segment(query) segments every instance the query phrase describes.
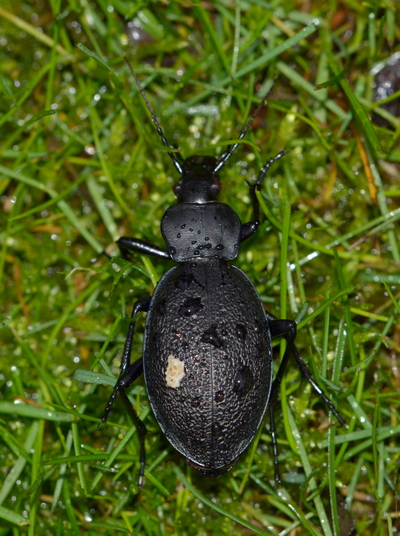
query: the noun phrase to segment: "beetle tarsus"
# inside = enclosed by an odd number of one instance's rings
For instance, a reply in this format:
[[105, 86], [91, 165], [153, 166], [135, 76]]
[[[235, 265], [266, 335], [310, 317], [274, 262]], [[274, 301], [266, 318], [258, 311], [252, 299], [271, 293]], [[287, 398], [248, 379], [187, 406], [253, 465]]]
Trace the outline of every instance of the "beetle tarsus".
[[98, 427], [102, 424], [106, 424], [110, 412], [119, 390], [118, 383], [117, 381], [117, 383], [114, 387], [113, 391], [108, 401], [102, 417], [98, 425]]
[[278, 445], [277, 441], [275, 424], [274, 415], [274, 405], [270, 403], [269, 406], [270, 431], [272, 445], [274, 465], [274, 476], [275, 482], [278, 486], [281, 482], [279, 468], [279, 460], [278, 455], [279, 457]]

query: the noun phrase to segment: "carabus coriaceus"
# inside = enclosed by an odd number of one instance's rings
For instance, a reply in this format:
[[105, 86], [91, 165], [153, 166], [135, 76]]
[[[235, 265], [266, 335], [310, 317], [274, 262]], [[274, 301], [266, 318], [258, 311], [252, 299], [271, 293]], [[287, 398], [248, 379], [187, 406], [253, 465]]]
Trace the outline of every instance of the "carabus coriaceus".
[[[266, 163], [250, 190], [254, 214], [253, 220], [243, 225], [233, 209], [217, 200], [221, 187], [218, 174], [239, 145], [235, 143], [218, 158], [207, 156], [192, 156], [184, 160], [168, 143], [135, 73], [127, 61], [150, 113], [154, 124], [181, 178], [174, 188], [178, 203], [168, 208], [162, 219], [161, 230], [168, 251], [135, 238], [123, 237], [116, 241], [119, 247], [127, 256], [131, 250], [171, 260], [178, 263], [161, 278], [152, 296], [138, 300], [134, 305], [121, 363], [121, 372], [101, 421], [105, 423], [116, 396], [120, 393], [138, 429], [141, 449], [140, 486], [143, 482], [145, 460], [144, 441], [146, 430], [124, 392], [143, 372], [151, 406], [163, 433], [188, 464], [202, 474], [211, 477], [220, 476], [232, 467], [252, 440], [269, 405], [271, 430], [275, 464], [275, 479], [279, 480], [273, 407], [288, 359], [292, 353], [302, 374], [312, 385], [342, 425], [344, 421], [313, 379], [306, 365], [294, 346], [296, 323], [290, 320], [279, 320], [266, 312], [254, 286], [242, 271], [229, 263], [237, 257], [240, 244], [254, 234], [259, 226], [259, 204], [256, 194], [270, 165], [284, 155], [284, 150]], [[131, 364], [130, 359], [136, 317], [139, 312], [147, 312], [143, 357]], [[272, 336], [284, 335], [287, 341], [286, 349], [275, 380], [272, 375]], [[264, 102], [263, 100], [238, 138], [243, 139]]]

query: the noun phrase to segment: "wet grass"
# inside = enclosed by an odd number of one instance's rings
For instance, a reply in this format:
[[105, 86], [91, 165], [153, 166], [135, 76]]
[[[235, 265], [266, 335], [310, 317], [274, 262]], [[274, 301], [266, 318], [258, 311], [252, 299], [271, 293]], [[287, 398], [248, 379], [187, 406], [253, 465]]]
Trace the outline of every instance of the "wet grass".
[[[53, 2], [46, 3], [10, 2], [0, 8], [1, 135], [0, 148], [0, 262], [2, 322], [0, 331], [1, 423], [0, 535], [17, 534], [157, 535], [316, 534], [347, 536], [354, 526], [357, 534], [382, 535], [398, 533], [399, 397], [399, 229], [399, 119], [374, 101], [373, 81], [378, 67], [398, 46], [398, 14], [385, 4], [375, 11], [366, 4], [328, 2], [308, 9], [284, 2], [217, 2], [206, 4], [142, 2]], [[264, 94], [271, 89], [267, 104], [222, 174], [222, 200], [230, 204], [245, 222], [252, 218], [247, 184], [268, 159], [284, 149], [289, 153], [268, 172], [261, 195], [263, 222], [257, 235], [244, 243], [236, 263], [254, 282], [267, 309], [278, 317], [295, 319], [299, 325], [297, 348], [348, 424], [340, 428], [291, 362], [276, 407], [282, 486], [274, 486], [268, 419], [234, 470], [217, 480], [208, 480], [188, 469], [162, 435], [149, 406], [142, 379], [128, 393], [148, 429], [146, 482], [138, 497], [139, 444], [122, 403], [115, 404], [107, 429], [97, 427], [115, 378], [133, 301], [151, 294], [156, 283], [172, 263], [136, 255], [132, 263], [108, 259], [102, 252], [119, 255], [113, 241], [124, 233], [163, 246], [158, 224], [166, 208], [175, 202], [172, 187], [178, 179], [123, 59], [124, 54], [131, 60], [169, 140], [186, 155], [220, 153], [238, 133]], [[141, 357], [144, 317], [136, 332], [133, 359]]]

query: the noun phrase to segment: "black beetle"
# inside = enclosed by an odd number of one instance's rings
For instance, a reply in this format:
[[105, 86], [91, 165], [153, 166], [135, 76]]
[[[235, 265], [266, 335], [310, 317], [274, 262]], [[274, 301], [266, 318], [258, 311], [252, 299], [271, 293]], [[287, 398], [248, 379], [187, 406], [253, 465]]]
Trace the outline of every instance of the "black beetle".
[[[275, 478], [279, 481], [275, 429], [272, 409], [287, 362], [292, 353], [304, 378], [308, 380], [340, 422], [345, 423], [313, 378], [295, 347], [296, 323], [290, 320], [279, 320], [266, 312], [254, 286], [242, 271], [229, 263], [237, 257], [240, 243], [254, 234], [259, 226], [259, 205], [256, 193], [270, 165], [284, 155], [284, 150], [266, 163], [250, 190], [254, 213], [254, 220], [243, 225], [233, 209], [217, 200], [221, 187], [218, 174], [239, 144], [235, 143], [217, 159], [209, 156], [192, 156], [184, 160], [169, 145], [139, 82], [129, 63], [127, 62], [150, 112], [154, 124], [180, 176], [174, 190], [179, 203], [168, 208], [162, 219], [161, 230], [168, 252], [136, 238], [122, 237], [116, 242], [127, 257], [130, 250], [172, 260], [179, 264], [161, 278], [152, 296], [138, 300], [134, 306], [122, 358], [120, 375], [107, 405], [101, 422], [105, 423], [116, 396], [119, 392], [137, 427], [141, 446], [140, 486], [143, 482], [145, 458], [144, 441], [146, 430], [124, 392], [143, 372], [151, 406], [163, 433], [188, 464], [202, 474], [211, 477], [220, 476], [232, 467], [252, 440], [263, 418], [268, 404], [275, 463]], [[143, 357], [132, 364], [130, 358], [136, 317], [139, 312], [147, 312]], [[271, 337], [284, 334], [287, 346], [277, 374], [273, 381]], [[242, 140], [264, 102], [264, 98], [238, 138]]]

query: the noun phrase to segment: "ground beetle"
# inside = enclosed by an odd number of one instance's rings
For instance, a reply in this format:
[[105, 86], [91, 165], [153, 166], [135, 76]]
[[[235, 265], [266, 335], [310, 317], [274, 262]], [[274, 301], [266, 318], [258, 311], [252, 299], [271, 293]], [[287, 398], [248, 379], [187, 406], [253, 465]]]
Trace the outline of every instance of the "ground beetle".
[[[220, 476], [232, 467], [252, 440], [269, 406], [276, 481], [279, 477], [273, 407], [288, 359], [292, 353], [304, 379], [308, 380], [340, 422], [345, 423], [332, 404], [312, 378], [308, 368], [294, 346], [296, 323], [290, 320], [279, 320], [266, 312], [254, 286], [242, 271], [229, 263], [237, 257], [240, 244], [254, 234], [259, 226], [259, 204], [256, 194], [271, 164], [283, 156], [284, 150], [268, 161], [261, 170], [257, 180], [250, 188], [254, 216], [253, 221], [243, 224], [233, 209], [217, 200], [221, 187], [218, 174], [240, 144], [234, 143], [218, 159], [210, 156], [192, 156], [184, 160], [168, 143], [149, 102], [131, 66], [127, 62], [149, 110], [154, 124], [181, 178], [174, 188], [179, 203], [168, 208], [161, 221], [161, 230], [168, 251], [135, 238], [123, 237], [116, 242], [128, 258], [130, 250], [175, 261], [177, 266], [169, 270], [160, 280], [153, 295], [139, 300], [135, 303], [123, 352], [120, 375], [107, 405], [101, 422], [105, 423], [117, 394], [121, 396], [137, 427], [141, 449], [139, 486], [143, 483], [145, 459], [144, 440], [146, 429], [131, 405], [125, 391], [143, 372], [151, 406], [162, 431], [173, 446], [190, 466], [202, 474], [211, 477]], [[136, 318], [139, 312], [147, 312], [143, 357], [131, 364], [130, 359]], [[286, 350], [274, 381], [271, 338], [282, 334], [287, 340]], [[263, 100], [239, 136], [239, 140], [243, 139], [265, 100]]]

